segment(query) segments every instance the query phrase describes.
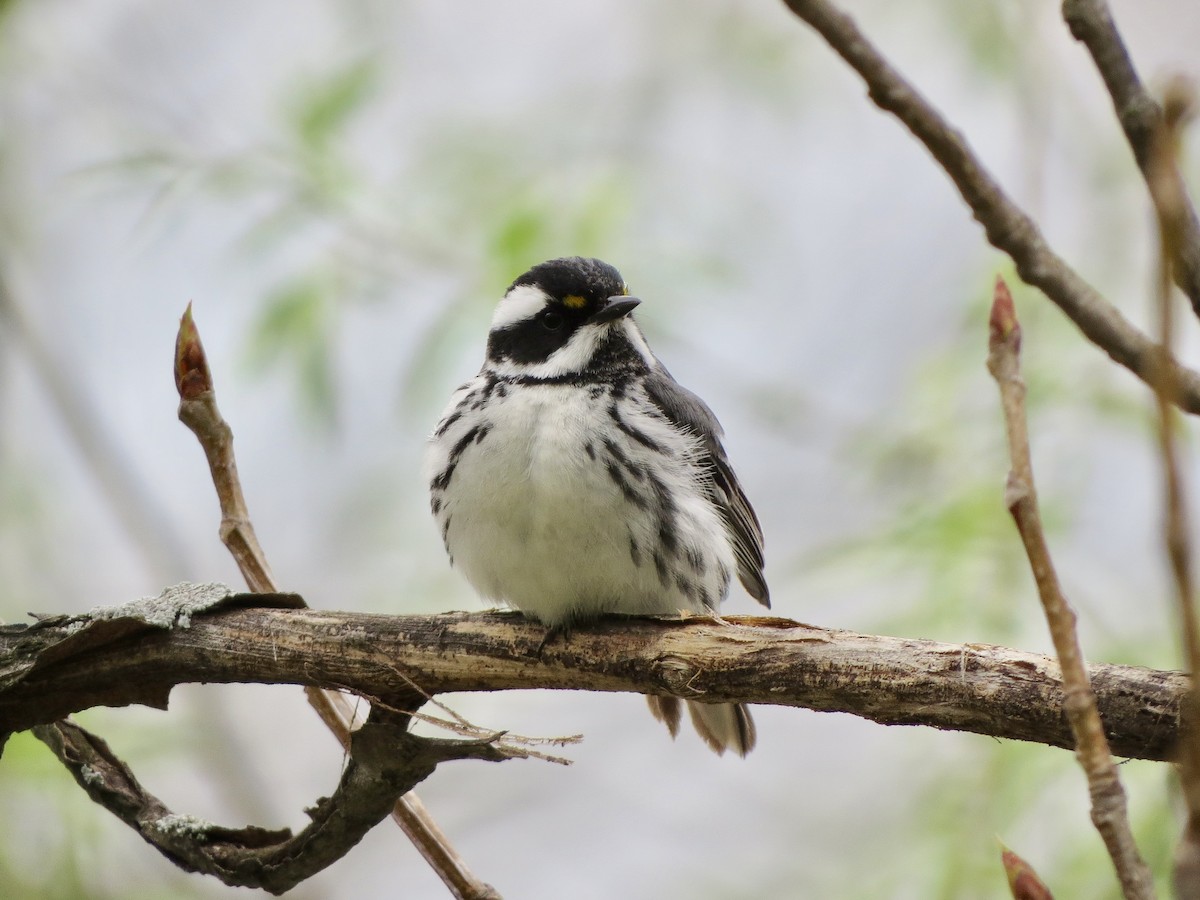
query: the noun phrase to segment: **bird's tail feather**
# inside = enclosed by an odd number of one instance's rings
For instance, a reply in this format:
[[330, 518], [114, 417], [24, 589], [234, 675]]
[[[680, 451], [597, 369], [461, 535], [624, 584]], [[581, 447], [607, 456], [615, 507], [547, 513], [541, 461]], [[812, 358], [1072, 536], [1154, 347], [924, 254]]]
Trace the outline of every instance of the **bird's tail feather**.
[[[743, 704], [712, 704], [687, 701], [687, 708], [694, 727], [707, 745], [719, 755], [729, 748], [743, 757], [754, 748], [756, 741], [756, 730], [749, 712]], [[673, 737], [677, 736], [681, 720], [681, 701], [674, 697], [647, 696], [647, 700], [653, 715], [665, 724]]]

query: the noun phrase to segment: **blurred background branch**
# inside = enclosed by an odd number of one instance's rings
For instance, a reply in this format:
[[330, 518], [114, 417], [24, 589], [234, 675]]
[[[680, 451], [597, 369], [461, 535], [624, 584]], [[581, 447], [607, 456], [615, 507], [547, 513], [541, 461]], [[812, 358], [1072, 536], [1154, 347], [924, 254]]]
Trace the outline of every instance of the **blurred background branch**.
[[[1163, 110], [1143, 84], [1114, 21], [1110, 8], [1104, 0], [1064, 0], [1062, 7], [1063, 16], [1074, 37], [1086, 46], [1111, 97], [1114, 111], [1153, 199], [1157, 189], [1150, 183], [1163, 174], [1155, 172], [1155, 144], [1164, 127]], [[1188, 297], [1195, 313], [1200, 317], [1200, 222], [1177, 169], [1173, 168], [1169, 177], [1176, 179], [1174, 190], [1179, 202], [1177, 214], [1177, 237], [1172, 247], [1171, 272], [1173, 281]]]
[[[1010, 256], [1020, 277], [1057, 305], [1091, 342], [1151, 386], [1158, 362], [1155, 342], [1133, 325], [1048, 244], [1034, 220], [1011, 200], [962, 136], [868, 41], [851, 18], [824, 0], [785, 0], [787, 7], [816, 30], [865, 81], [871, 98], [880, 108], [895, 115], [929, 151], [954, 184], [995, 247]], [[1178, 386], [1171, 399], [1187, 412], [1200, 415], [1200, 374], [1167, 357], [1174, 383]]]

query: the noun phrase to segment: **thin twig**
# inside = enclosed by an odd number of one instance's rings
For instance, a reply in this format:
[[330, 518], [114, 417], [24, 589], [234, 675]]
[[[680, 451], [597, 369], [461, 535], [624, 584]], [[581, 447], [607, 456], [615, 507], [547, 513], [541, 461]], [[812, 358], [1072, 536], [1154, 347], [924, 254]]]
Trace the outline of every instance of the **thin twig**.
[[[525, 736], [508, 731], [499, 732], [476, 725], [425, 690], [413, 679], [398, 668], [393, 667], [394, 675], [406, 684], [429, 705], [435, 707], [445, 713], [449, 718], [445, 719], [426, 714], [418, 710], [404, 713], [414, 719], [452, 732], [464, 737], [494, 741], [498, 746], [514, 755], [520, 755], [566, 766], [571, 765], [573, 761], [564, 757], [554, 756], [530, 749], [533, 745], [549, 745], [564, 746], [582, 743], [583, 734], [565, 735], [550, 738]], [[374, 705], [379, 705], [398, 713], [403, 711], [390, 707], [378, 697], [365, 697]]]
[[[1163, 177], [1164, 173], [1154, 171], [1154, 144], [1158, 133], [1163, 126], [1163, 110], [1144, 86], [1131, 59], [1105, 0], [1063, 0], [1062, 14], [1073, 36], [1087, 48], [1108, 91], [1116, 114], [1138, 166], [1149, 187], [1151, 179]], [[1178, 198], [1180, 207], [1176, 222], [1176, 243], [1172, 248], [1173, 280], [1188, 297], [1196, 314], [1200, 316], [1200, 223], [1177, 170], [1165, 174], [1174, 181], [1169, 190]]]
[[[918, 93], [860, 32], [853, 20], [824, 0], [783, 0], [792, 11], [814, 28], [866, 82], [871, 99], [882, 109], [895, 115], [927, 149], [948, 175], [985, 230], [989, 242], [1011, 257], [1022, 280], [1039, 289], [1069, 317], [1089, 340], [1149, 385], [1158, 359], [1157, 344], [1128, 321], [1049, 247], [1033, 220], [1014, 203], [978, 159], [963, 137]], [[1171, 359], [1170, 364], [1178, 389], [1176, 401], [1188, 413], [1200, 414], [1200, 374]]]
[[[180, 397], [179, 418], [198, 438], [208, 461], [221, 510], [220, 537], [232, 554], [252, 592], [275, 592], [277, 588], [251, 522], [238, 476], [231, 429], [217, 408], [211, 375], [189, 304], [181, 321], [175, 352], [175, 380]], [[475, 876], [413, 792], [407, 792], [397, 800], [391, 816], [458, 900], [500, 900], [496, 890]], [[349, 750], [354, 710], [344, 695], [306, 686], [306, 698], [345, 749]]]
[[[1187, 513], [1187, 499], [1175, 436], [1179, 426], [1171, 400], [1179, 391], [1171, 369], [1163, 365], [1154, 384], [1164, 482], [1164, 539], [1178, 603], [1185, 657], [1192, 676], [1192, 687], [1187, 704], [1186, 724], [1178, 750], [1181, 778], [1188, 816], [1177, 850], [1174, 877], [1177, 894], [1182, 897], [1200, 896], [1200, 751], [1200, 735], [1195, 726], [1200, 694], [1200, 627], [1195, 608], [1195, 584], [1191, 553], [1192, 535]], [[1150, 155], [1146, 165], [1147, 181], [1155, 208], [1160, 246], [1156, 299], [1162, 357], [1168, 356], [1174, 343], [1173, 271], [1183, 239], [1188, 208], [1177, 167], [1177, 153], [1183, 125], [1194, 107], [1193, 95], [1182, 81], [1176, 80], [1169, 88], [1159, 127], [1152, 137]]]
[[988, 368], [1000, 389], [1011, 463], [1004, 499], [1026, 550], [1062, 672], [1065, 710], [1076, 742], [1076, 756], [1087, 778], [1091, 800], [1091, 815], [1117, 871], [1125, 897], [1131, 900], [1148, 900], [1155, 896], [1154, 881], [1136, 846], [1128, 820], [1126, 797], [1107, 741], [1076, 630], [1076, 614], [1061, 591], [1042, 525], [1032, 467], [1025, 408], [1025, 387], [1020, 370], [1021, 331], [1009, 290], [998, 276], [989, 326]]

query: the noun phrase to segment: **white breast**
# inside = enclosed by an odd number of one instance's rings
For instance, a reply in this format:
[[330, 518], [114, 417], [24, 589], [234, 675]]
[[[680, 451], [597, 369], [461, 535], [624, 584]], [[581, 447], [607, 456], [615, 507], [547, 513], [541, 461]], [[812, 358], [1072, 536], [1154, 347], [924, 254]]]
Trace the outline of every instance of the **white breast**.
[[[676, 429], [647, 402], [622, 401], [619, 412], [624, 425], [646, 438], [646, 444], [630, 437], [613, 418], [608, 386], [550, 385], [506, 385], [492, 393], [485, 409], [461, 416], [430, 443], [425, 471], [432, 484], [454, 463], [443, 490], [434, 489], [434, 508], [453, 562], [484, 597], [511, 604], [550, 626], [607, 612], [662, 614], [715, 607], [725, 595], [735, 562], [723, 521], [697, 485], [697, 441]], [[481, 377], [453, 397], [448, 417], [463, 398], [484, 388]]]

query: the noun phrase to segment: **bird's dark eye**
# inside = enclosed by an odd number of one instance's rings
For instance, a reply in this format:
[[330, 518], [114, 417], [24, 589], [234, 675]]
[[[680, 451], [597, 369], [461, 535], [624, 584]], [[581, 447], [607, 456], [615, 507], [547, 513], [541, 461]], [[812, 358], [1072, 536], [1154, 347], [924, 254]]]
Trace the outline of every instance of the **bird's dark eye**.
[[551, 331], [556, 331], [561, 328], [564, 322], [563, 316], [559, 313], [553, 310], [547, 310], [542, 312], [539, 318], [541, 323], [546, 330]]

